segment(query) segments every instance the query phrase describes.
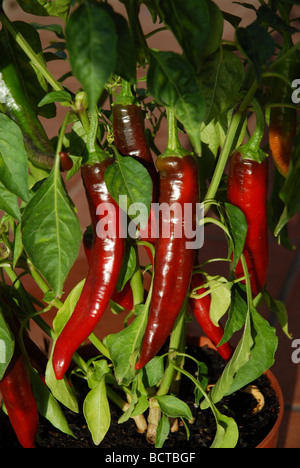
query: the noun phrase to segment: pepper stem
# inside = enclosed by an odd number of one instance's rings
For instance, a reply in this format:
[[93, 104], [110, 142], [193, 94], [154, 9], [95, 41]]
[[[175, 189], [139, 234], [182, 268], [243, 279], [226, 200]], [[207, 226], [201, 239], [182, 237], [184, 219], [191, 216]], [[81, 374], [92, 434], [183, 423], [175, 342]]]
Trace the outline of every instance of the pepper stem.
[[108, 154], [102, 149], [100, 147], [97, 140], [99, 124], [99, 116], [98, 109], [95, 105], [95, 108], [91, 110], [90, 115], [88, 120], [87, 118], [86, 111], [79, 112], [79, 117], [84, 128], [87, 134], [87, 143], [88, 159], [85, 164], [95, 165], [94, 164], [103, 162], [108, 158]]
[[239, 148], [239, 150], [243, 158], [253, 160], [261, 163], [267, 156], [267, 154], [263, 152], [260, 148], [261, 142], [265, 132], [265, 118], [264, 113], [260, 105], [256, 99], [253, 99], [252, 103], [256, 116], [256, 127], [251, 137], [247, 143]]
[[159, 157], [166, 157], [173, 156], [182, 157], [186, 156], [190, 154], [188, 151], [183, 148], [179, 140], [178, 133], [177, 121], [174, 110], [168, 107], [167, 106], [166, 110], [168, 126], [168, 141], [166, 150]]
[[132, 91], [131, 85], [132, 84], [127, 81], [123, 79], [121, 88], [120, 93], [115, 100], [114, 104], [131, 105], [135, 104], [136, 99]]

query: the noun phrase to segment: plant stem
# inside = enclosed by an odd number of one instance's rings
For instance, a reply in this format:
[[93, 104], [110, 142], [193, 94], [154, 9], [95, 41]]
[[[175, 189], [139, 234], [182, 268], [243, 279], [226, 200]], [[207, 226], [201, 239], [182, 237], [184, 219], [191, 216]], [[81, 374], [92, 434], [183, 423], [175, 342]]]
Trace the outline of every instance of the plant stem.
[[13, 270], [11, 266], [4, 266], [3, 268], [9, 278], [12, 282], [20, 297], [20, 298], [24, 305], [29, 315], [33, 315], [37, 312], [36, 311], [34, 307], [29, 298], [25, 289], [14, 270]]
[[[185, 316], [188, 298], [186, 298], [175, 324], [170, 338], [168, 362], [166, 369], [159, 388], [155, 396], [162, 396], [168, 393], [174, 381], [175, 369], [172, 360], [178, 351], [184, 351], [180, 348], [185, 346]], [[161, 411], [158, 403], [155, 397], [150, 398], [150, 406], [148, 419], [147, 440], [150, 443], [155, 443], [157, 427], [161, 416]]]
[[159, 388], [157, 392], [157, 396], [162, 396], [167, 394], [170, 388], [174, 374], [174, 367], [172, 363], [173, 356], [176, 352], [180, 351], [180, 346], [182, 342], [182, 335], [185, 331], [185, 316], [187, 304], [187, 298], [186, 298], [175, 324], [170, 338], [169, 351], [168, 363], [163, 377]]
[[138, 254], [136, 248], [136, 267], [133, 275], [131, 279], [130, 280], [130, 285], [132, 290], [133, 296], [133, 302], [134, 306], [140, 304], [144, 303], [144, 287], [138, 259]]
[[0, 20], [2, 24], [9, 32], [16, 42], [30, 59], [35, 66], [52, 87], [56, 91], [60, 91], [64, 89], [62, 85], [57, 81], [49, 71], [44, 63], [37, 55], [29, 44], [19, 31], [17, 30], [7, 17], [2, 10], [0, 13]]

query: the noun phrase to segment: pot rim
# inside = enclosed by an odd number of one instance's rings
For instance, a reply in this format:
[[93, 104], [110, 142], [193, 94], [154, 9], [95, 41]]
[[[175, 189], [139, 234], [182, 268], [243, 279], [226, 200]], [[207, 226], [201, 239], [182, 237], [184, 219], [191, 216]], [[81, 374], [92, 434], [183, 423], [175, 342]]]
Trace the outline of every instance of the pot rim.
[[277, 379], [271, 370], [270, 369], [265, 372], [264, 373], [269, 380], [273, 389], [275, 392], [278, 399], [279, 405], [279, 411], [276, 422], [275, 423], [273, 427], [268, 434], [260, 443], [256, 448], [263, 448], [268, 440], [275, 436], [279, 431], [279, 429], [281, 425], [284, 413], [284, 399], [281, 387]]

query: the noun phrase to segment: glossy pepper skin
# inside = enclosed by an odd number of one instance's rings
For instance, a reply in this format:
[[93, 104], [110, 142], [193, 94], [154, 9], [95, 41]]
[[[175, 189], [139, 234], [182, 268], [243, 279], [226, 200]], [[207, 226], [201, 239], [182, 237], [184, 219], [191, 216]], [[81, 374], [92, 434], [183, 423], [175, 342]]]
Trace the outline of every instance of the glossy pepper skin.
[[[218, 347], [218, 345], [223, 337], [224, 333], [223, 329], [221, 325], [217, 326], [210, 320], [211, 296], [207, 295], [202, 298], [190, 298], [189, 300], [191, 308], [198, 322], [202, 329], [205, 334], [217, 348], [218, 351], [221, 357], [227, 361], [231, 358], [233, 353], [233, 349], [228, 342]], [[196, 294], [200, 295], [206, 292], [206, 290], [203, 286], [205, 282], [202, 274], [196, 274], [192, 276], [191, 286], [193, 290], [196, 289]]]
[[[113, 105], [113, 126], [114, 138], [116, 147], [120, 154], [132, 157], [141, 162], [148, 171], [151, 177], [153, 185], [152, 201], [155, 202], [158, 196], [158, 176], [146, 138], [143, 115], [140, 107], [135, 104], [122, 104], [118, 103]], [[147, 235], [141, 234], [143, 240], [155, 245], [155, 240], [157, 239], [151, 237], [151, 223], [155, 222], [155, 217], [150, 215], [148, 223], [148, 231]], [[146, 248], [149, 257], [153, 264], [152, 253], [150, 249]]]
[[146, 140], [143, 116], [140, 107], [135, 104], [114, 104], [113, 109], [113, 128], [115, 144], [121, 155], [133, 157], [144, 161], [148, 161], [152, 166], [153, 164], [152, 156]]
[[41, 123], [32, 108], [19, 77], [16, 69], [3, 41], [0, 41], [0, 111], [7, 115], [18, 124], [22, 132], [25, 146], [29, 159], [34, 166], [50, 171], [54, 164], [55, 152], [45, 131]]
[[[192, 156], [178, 157], [167, 156], [158, 158], [156, 164], [160, 174], [160, 191], [159, 204], [165, 203], [169, 206], [176, 202], [184, 214], [184, 203], [192, 204], [193, 209], [193, 219], [186, 219], [177, 212], [170, 211], [170, 219], [162, 216], [160, 210], [160, 234], [157, 240], [154, 263], [154, 271], [153, 290], [148, 321], [144, 337], [140, 357], [135, 369], [141, 369], [154, 357], [161, 348], [170, 334], [188, 293], [195, 256], [195, 249], [187, 249], [187, 241], [184, 228], [188, 221], [195, 230], [196, 222], [196, 205], [199, 201], [198, 174], [197, 165]], [[181, 226], [181, 236], [175, 234], [177, 226]], [[167, 231], [171, 234], [163, 236]]]
[[[134, 306], [133, 295], [131, 287], [129, 282], [127, 282], [121, 292], [115, 290], [111, 298], [112, 302], [113, 301], [122, 307], [127, 310], [132, 310]], [[83, 242], [85, 254], [89, 264], [90, 264], [92, 256], [93, 244], [93, 233], [88, 230], [86, 230], [83, 237]]]
[[[125, 253], [125, 245], [123, 228], [119, 223], [119, 208], [109, 193], [104, 180], [105, 169], [113, 162], [108, 159], [103, 162], [92, 165], [86, 165], [82, 167], [82, 177], [86, 192], [92, 222], [94, 241], [88, 274], [81, 295], [72, 315], [62, 331], [55, 344], [53, 355], [53, 366], [56, 377], [59, 380], [63, 378], [68, 368], [74, 353], [93, 331], [106, 309], [115, 289]], [[109, 216], [110, 232], [103, 235], [97, 230], [98, 223], [102, 221], [107, 226], [107, 216]], [[102, 204], [109, 209], [109, 214], [95, 214]]]
[[[293, 140], [296, 135], [297, 127], [297, 109], [282, 106], [271, 108], [270, 116], [269, 143], [274, 162], [281, 175], [286, 178], [288, 174], [290, 165], [293, 146]], [[275, 71], [279, 73], [290, 81], [290, 85], [278, 78], [274, 78], [271, 91], [272, 101], [277, 104], [286, 104], [291, 103], [291, 97], [293, 89], [291, 85], [294, 79], [298, 78], [299, 70], [299, 63], [294, 54], [279, 63]]]
[[[229, 202], [241, 209], [245, 216], [248, 226], [244, 249], [244, 253], [250, 276], [251, 286], [254, 297], [261, 291], [265, 284], [266, 280], [268, 265], [268, 241], [267, 208], [268, 174], [268, 161], [266, 158], [262, 163], [249, 159], [245, 159], [238, 151], [230, 157], [227, 196]], [[245, 276], [241, 262], [239, 261], [235, 270], [236, 277]]]
[[32, 389], [28, 370], [25, 361], [24, 357], [17, 349], [0, 383], [0, 391], [12, 426], [20, 444], [24, 448], [36, 448], [35, 440], [38, 427], [38, 411], [37, 406]]

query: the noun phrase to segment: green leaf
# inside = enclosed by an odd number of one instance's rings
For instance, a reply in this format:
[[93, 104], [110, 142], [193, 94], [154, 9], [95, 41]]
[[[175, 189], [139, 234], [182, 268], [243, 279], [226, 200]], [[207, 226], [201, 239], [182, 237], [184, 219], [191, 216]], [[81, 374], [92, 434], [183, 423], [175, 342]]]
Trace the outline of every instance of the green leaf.
[[275, 358], [274, 358], [278, 343], [278, 339], [276, 335], [276, 331], [257, 311], [253, 306], [251, 310], [252, 325], [251, 323], [253, 341], [253, 345], [251, 349], [251, 356], [249, 361], [244, 366], [240, 368], [236, 374], [233, 382], [227, 394], [231, 394], [237, 390], [247, 385], [259, 377], [274, 364]]
[[103, 376], [101, 380], [96, 387], [95, 387], [89, 392], [84, 401], [83, 408], [84, 415], [93, 439], [94, 445], [99, 445], [104, 438], [110, 426], [111, 417], [110, 412], [106, 389], [105, 380], [105, 376]]
[[169, 418], [164, 414], [162, 414], [162, 416], [159, 421], [158, 424], [156, 437], [155, 442], [155, 448], [162, 448], [164, 444], [164, 443], [168, 436], [170, 432], [170, 425]]
[[116, 289], [117, 289], [118, 292], [122, 291], [127, 282], [130, 280], [134, 273], [136, 269], [137, 260], [136, 255], [136, 251], [133, 245], [126, 243], [126, 247], [125, 256], [123, 260], [122, 266], [120, 271]]
[[236, 32], [236, 38], [243, 52], [252, 65], [257, 76], [258, 82], [260, 82], [263, 70], [275, 51], [275, 43], [269, 32], [263, 27], [255, 23], [254, 23], [245, 28], [238, 28]]
[[198, 84], [194, 69], [182, 56], [173, 52], [159, 52], [151, 51], [150, 64], [148, 75], [148, 87], [150, 92], [159, 104], [173, 109], [177, 118], [185, 128], [194, 147], [196, 152], [200, 155], [201, 149], [200, 134], [201, 126], [205, 113], [205, 101], [201, 90]]
[[58, 310], [56, 315], [53, 321], [53, 328], [56, 335], [58, 336], [61, 332], [71, 316], [79, 299], [84, 285], [85, 279], [77, 284], [72, 290], [69, 294], [61, 308]]
[[121, 15], [113, 12], [112, 17], [114, 21], [118, 37], [117, 44], [117, 58], [115, 68], [115, 73], [123, 78], [130, 83], [135, 84], [136, 82], [136, 51], [135, 47], [126, 19]]
[[207, 125], [214, 118], [218, 119], [220, 115], [228, 109], [235, 101], [242, 85], [244, 77], [244, 68], [240, 59], [232, 52], [222, 48], [208, 58], [205, 63], [202, 69], [199, 77], [206, 104], [206, 111], [204, 120]]
[[225, 395], [229, 395], [252, 382], [259, 377], [274, 364], [274, 356], [277, 348], [278, 342], [275, 329], [260, 315], [251, 303], [248, 308], [244, 332], [232, 358], [227, 365], [222, 375], [213, 388], [210, 394], [212, 400], [215, 404], [222, 399]]
[[145, 387], [148, 388], [153, 387], [158, 384], [162, 377], [164, 372], [164, 360], [163, 358], [159, 356], [155, 356], [154, 358], [149, 361], [143, 369], [143, 380], [145, 384]]
[[178, 417], [185, 418], [189, 420], [193, 420], [193, 416], [189, 407], [185, 402], [174, 396], [170, 395], [165, 395], [163, 396], [157, 396], [155, 397], [158, 402], [161, 409], [163, 413], [170, 417], [174, 418]]
[[276, 314], [283, 331], [289, 339], [292, 339], [292, 336], [289, 331], [288, 322], [288, 314], [287, 309], [284, 303], [281, 301], [274, 298], [265, 290], [264, 289], [263, 294], [264, 298], [268, 306], [268, 307], [272, 313]]
[[239, 434], [238, 427], [236, 423], [233, 418], [227, 416], [222, 414], [218, 411], [216, 407], [214, 407], [214, 412], [217, 424], [217, 429], [214, 440], [210, 448], [234, 448], [238, 442]]
[[70, 105], [72, 98], [70, 94], [68, 92], [64, 91], [52, 91], [43, 97], [43, 99], [38, 103], [38, 107], [41, 107], [47, 104], [57, 102], [66, 103], [66, 105]]
[[231, 290], [230, 286], [228, 282], [225, 278], [218, 276], [212, 276], [206, 275], [206, 279], [209, 283], [211, 301], [210, 314], [210, 318], [215, 326], [218, 326], [220, 320], [225, 314], [230, 306], [231, 302]]
[[0, 380], [1, 380], [14, 353], [14, 348], [15, 344], [14, 337], [11, 332], [5, 320], [1, 306], [0, 308]]
[[71, 2], [71, 0], [58, 0], [54, 1], [42, 0], [17, 0], [17, 1], [23, 10], [28, 13], [39, 16], [52, 16], [59, 17], [65, 20], [68, 14]]
[[[53, 105], [46, 106], [42, 109], [38, 109], [38, 103], [48, 91], [48, 83], [41, 72], [12, 37], [9, 37], [9, 49], [13, 57], [14, 64], [18, 72], [18, 77], [24, 88], [26, 95], [35, 114], [39, 114], [44, 117], [49, 118], [55, 117], [56, 113], [56, 107]], [[40, 36], [36, 30], [31, 24], [19, 21], [12, 23], [17, 30], [25, 39], [30, 45], [37, 57], [46, 65], [45, 58], [43, 52]], [[7, 41], [7, 36], [2, 39]]]
[[60, 406], [48, 388], [40, 378], [36, 371], [32, 370], [31, 375], [31, 380], [33, 388], [35, 399], [37, 403], [39, 413], [51, 423], [55, 427], [64, 433], [74, 436], [72, 431], [69, 426], [65, 416]]
[[[249, 361], [251, 353], [251, 349], [253, 345], [253, 340], [251, 326], [251, 319], [250, 306], [247, 311], [247, 315], [244, 329], [243, 334], [239, 342], [231, 359], [227, 364], [221, 376], [217, 382], [212, 389], [209, 395], [213, 403], [219, 402], [224, 396], [229, 394], [230, 390], [231, 389], [236, 375], [239, 370]], [[204, 409], [208, 407], [207, 401], [201, 402], [201, 408]]]
[[70, 200], [66, 192], [59, 170], [55, 168], [36, 193], [31, 199], [24, 211], [23, 218], [23, 243], [26, 251], [34, 265], [48, 282], [57, 297], [62, 295], [64, 282], [70, 270], [78, 255], [81, 239], [81, 229], [80, 224]]
[[23, 251], [23, 243], [21, 229], [21, 223], [19, 223], [16, 227], [13, 244], [13, 268], [15, 268], [18, 261]]
[[[119, 197], [125, 195], [127, 198], [127, 206], [121, 206], [133, 220], [137, 217], [140, 218], [145, 227], [148, 221], [150, 210], [150, 205], [152, 201], [152, 181], [148, 171], [141, 163], [133, 158], [118, 156], [117, 162], [108, 166], [105, 172], [105, 180], [108, 190], [118, 205], [120, 201]], [[136, 223], [133, 226], [133, 231], [135, 231]], [[139, 209], [143, 210], [140, 214]], [[145, 212], [145, 216], [141, 215]]]
[[[224, 204], [226, 210], [227, 222], [230, 234], [233, 241], [233, 251], [232, 268], [235, 269], [239, 259], [243, 252], [245, 242], [248, 228], [247, 222], [244, 213], [237, 207], [228, 203]], [[228, 253], [231, 254], [231, 252]]]
[[106, 339], [106, 345], [109, 351], [110, 356], [115, 368], [115, 377], [119, 384], [128, 385], [134, 378], [136, 374], [135, 365], [137, 356], [144, 334], [148, 316], [146, 307], [142, 305], [135, 308], [139, 311], [137, 316], [129, 326], [116, 334], [109, 335]]
[[300, 197], [299, 190], [297, 190], [298, 183], [300, 175], [300, 130], [298, 129], [296, 137], [294, 141], [292, 159], [292, 166], [287, 178], [284, 183], [279, 195], [284, 204], [284, 208], [281, 216], [275, 231], [275, 235], [278, 236], [281, 231], [287, 224], [300, 210]]
[[10, 215], [15, 219], [19, 221], [21, 220], [21, 215], [17, 197], [16, 195], [8, 191], [4, 185], [0, 182], [0, 209]]
[[51, 355], [48, 361], [46, 369], [45, 376], [46, 383], [54, 397], [65, 406], [77, 414], [79, 411], [78, 403], [76, 397], [73, 387], [71, 387], [68, 381], [65, 376], [61, 381], [56, 379], [52, 364], [52, 360], [53, 346], [52, 348]]
[[165, 24], [170, 28], [181, 46], [184, 52], [195, 69], [199, 68], [200, 61], [204, 53], [204, 49], [210, 30], [210, 16], [207, 1], [189, 0], [170, 0], [168, 1], [162, 0], [158, 2], [161, 10], [163, 12]]
[[125, 411], [118, 421], [119, 424], [123, 423], [129, 419], [129, 418], [133, 418], [142, 414], [147, 410], [149, 406], [148, 395], [138, 375], [132, 383], [132, 388], [130, 396], [130, 403], [129, 407], [126, 412]]
[[247, 305], [247, 299], [245, 289], [240, 283], [233, 285], [231, 292], [231, 304], [230, 309], [228, 315], [228, 319], [225, 326], [224, 335], [220, 343], [220, 345], [230, 340], [233, 334], [238, 331], [244, 326], [247, 315], [248, 306]]
[[24, 144], [22, 132], [17, 124], [4, 114], [0, 114], [0, 180], [5, 187], [11, 192], [25, 201], [28, 201], [29, 197], [28, 182], [28, 172], [27, 155]]
[[73, 12], [68, 20], [66, 28], [67, 47], [69, 51], [72, 68], [75, 76], [81, 83], [87, 93], [90, 108], [93, 108], [97, 103], [107, 81], [115, 68], [117, 56], [117, 36], [114, 22], [110, 15], [107, 11], [96, 4], [90, 4], [86, 2]]
[[75, 286], [66, 299], [63, 305], [58, 311], [53, 321], [53, 328], [55, 333], [55, 337], [53, 337], [53, 342], [51, 354], [47, 365], [45, 377], [47, 385], [50, 389], [54, 397], [74, 412], [78, 412], [78, 403], [72, 387], [71, 388], [65, 376], [61, 381], [56, 379], [52, 363], [52, 357], [55, 344], [58, 337], [73, 312], [81, 294], [85, 279], [83, 280]]

